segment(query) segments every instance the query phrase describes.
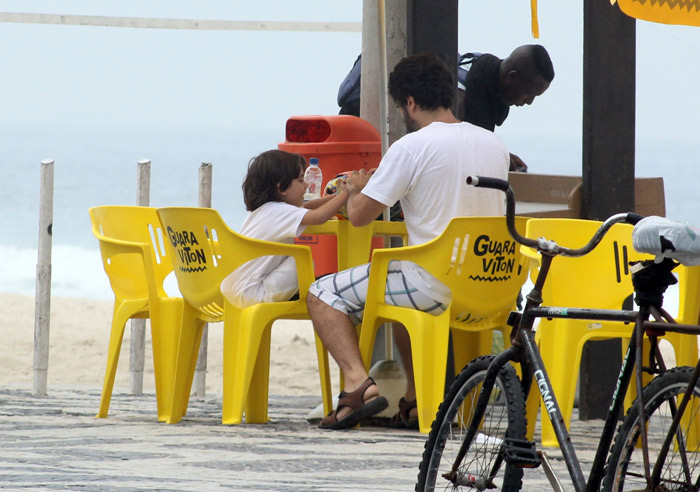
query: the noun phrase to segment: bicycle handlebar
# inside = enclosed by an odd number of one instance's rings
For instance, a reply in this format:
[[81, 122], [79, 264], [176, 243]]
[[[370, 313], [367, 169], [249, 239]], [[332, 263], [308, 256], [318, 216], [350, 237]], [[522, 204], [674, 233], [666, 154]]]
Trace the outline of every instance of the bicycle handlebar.
[[515, 195], [510, 185], [507, 181], [497, 178], [477, 176], [469, 176], [466, 180], [467, 184], [477, 187], [499, 190], [506, 193], [506, 222], [509, 233], [517, 242], [524, 245], [552, 255], [559, 255], [571, 257], [578, 257], [586, 255], [596, 247], [611, 227], [617, 223], [628, 223], [633, 225], [641, 220], [643, 216], [632, 212], [615, 214], [607, 219], [594, 234], [587, 244], [580, 248], [574, 249], [564, 247], [551, 240], [540, 238], [536, 240], [521, 235], [515, 228]]

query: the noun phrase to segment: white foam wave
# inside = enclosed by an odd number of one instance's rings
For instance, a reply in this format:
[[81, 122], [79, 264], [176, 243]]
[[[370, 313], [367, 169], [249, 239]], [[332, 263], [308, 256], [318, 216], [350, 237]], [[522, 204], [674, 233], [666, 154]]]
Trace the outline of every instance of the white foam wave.
[[[51, 272], [52, 279], [51, 292], [53, 296], [86, 298], [90, 299], [111, 300], [113, 296], [107, 277], [103, 269], [100, 254], [97, 248], [89, 249], [68, 245], [54, 245], [52, 249]], [[19, 248], [11, 246], [3, 248], [5, 256], [14, 259], [3, 263], [3, 267], [0, 271], [0, 291], [34, 296], [36, 288], [37, 250], [30, 248]]]

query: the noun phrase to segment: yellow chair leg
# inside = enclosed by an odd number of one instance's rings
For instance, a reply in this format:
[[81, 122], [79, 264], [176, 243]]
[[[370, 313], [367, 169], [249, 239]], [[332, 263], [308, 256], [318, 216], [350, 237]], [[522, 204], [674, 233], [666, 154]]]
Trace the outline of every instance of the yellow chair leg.
[[[700, 449], [700, 418], [697, 417], [700, 415], [700, 402], [697, 396], [695, 396], [690, 401], [684, 412], [684, 413], [680, 426], [688, 429], [686, 446], [689, 451], [697, 453]], [[681, 399], [679, 398], [678, 402], [680, 403]]]
[[233, 375], [236, 370], [238, 362], [238, 340], [239, 336], [237, 332], [241, 322], [240, 316], [238, 316], [237, 311], [227, 310], [225, 315], [223, 341], [223, 392], [222, 403], [222, 422], [226, 424], [240, 424], [242, 420], [242, 405], [239, 417], [237, 421], [233, 420], [230, 416], [234, 415], [233, 406], [233, 389], [234, 379]]
[[100, 404], [96, 418], [106, 418], [108, 414], [119, 357], [126, 323], [129, 320], [121, 313], [127, 311], [123, 309], [119, 311], [115, 310], [111, 329], [108, 350], [108, 357]]
[[200, 344], [205, 322], [193, 316], [192, 309], [188, 304], [183, 307], [182, 323], [179, 331], [177, 355], [174, 370], [172, 395], [170, 399], [171, 408], [166, 422], [171, 424], [178, 423], [186, 412], [188, 404], [190, 391], [195, 370]]
[[420, 433], [429, 433], [431, 425], [436, 415], [439, 406], [444, 398], [448, 340], [449, 336], [449, 324], [436, 322], [433, 327], [429, 328], [424, 327], [411, 333], [410, 329], [412, 352], [419, 424]]
[[[261, 326], [261, 320], [257, 319], [253, 310], [249, 315], [241, 318], [238, 323], [229, 323], [228, 318], [224, 324], [232, 328], [225, 328], [225, 359], [229, 359], [232, 353], [236, 354], [235, 364], [225, 365], [224, 370], [224, 381], [222, 423], [229, 425], [236, 425], [242, 423], [244, 409], [247, 402], [253, 376], [258, 364], [258, 358], [263, 357], [259, 364], [262, 366], [263, 361], [267, 361], [267, 367], [261, 371], [260, 377], [255, 379], [256, 387], [254, 391], [253, 399], [259, 399], [262, 391], [267, 395], [268, 387], [267, 380], [262, 381], [269, 373], [269, 355], [271, 322]], [[261, 418], [260, 414], [247, 416], [247, 422]], [[251, 327], [251, 330], [240, 330], [239, 326]], [[258, 409], [260, 404], [258, 401], [252, 408]], [[258, 352], [265, 351], [265, 355]]]
[[[557, 320], [557, 323], [547, 324], [543, 320], [538, 328], [539, 342], [543, 359], [552, 387], [556, 394], [556, 398], [561, 410], [562, 417], [567, 428], [569, 427], [573, 406], [580, 362], [581, 352], [580, 348], [573, 344], [576, 339], [573, 334], [570, 338], [570, 333], [576, 329], [575, 325]], [[542, 405], [541, 431], [542, 447], [557, 447], [558, 443], [551, 423], [544, 413], [544, 408]], [[538, 391], [534, 387], [532, 391]]]
[[328, 415], [333, 410], [332, 401], [332, 387], [330, 377], [330, 369], [328, 352], [320, 339], [316, 333], [314, 333], [317, 357], [319, 366], [319, 374], [322, 393], [323, 409], [324, 415]]
[[[526, 436], [529, 441], [534, 440], [534, 435], [541, 398], [533, 381], [530, 391], [526, 400], [526, 408], [527, 430]], [[543, 415], [543, 419], [547, 419], [547, 415]]]
[[152, 305], [150, 322], [151, 330], [152, 347], [158, 420], [164, 422], [168, 420], [172, 405], [172, 397], [175, 374], [175, 368], [178, 350], [183, 303], [179, 297], [161, 301], [158, 306]]
[[470, 362], [474, 359], [482, 355], [490, 354], [492, 350], [493, 330], [487, 329], [473, 332], [453, 329], [451, 332], [452, 336], [455, 374], [457, 374]]
[[264, 423], [268, 421], [269, 376], [271, 336], [271, 324], [263, 331], [259, 346], [256, 351], [257, 355], [250, 381], [244, 382], [248, 389], [245, 401], [245, 415], [246, 423]]

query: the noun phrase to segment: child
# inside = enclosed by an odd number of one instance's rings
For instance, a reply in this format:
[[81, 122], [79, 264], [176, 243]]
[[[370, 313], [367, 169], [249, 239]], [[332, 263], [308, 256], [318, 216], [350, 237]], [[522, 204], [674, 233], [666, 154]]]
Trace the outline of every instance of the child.
[[[347, 203], [348, 191], [342, 190], [337, 193], [303, 203], [306, 186], [304, 181], [305, 159], [300, 155], [278, 150], [269, 150], [250, 160], [246, 177], [242, 187], [246, 209], [250, 212], [241, 227], [240, 234], [251, 238], [291, 244], [298, 235], [302, 234], [306, 226], [325, 223]], [[222, 281], [221, 290], [228, 301], [240, 308], [263, 302], [289, 301], [298, 291], [295, 260], [291, 257], [277, 256], [264, 256], [250, 261], [235, 270]]]

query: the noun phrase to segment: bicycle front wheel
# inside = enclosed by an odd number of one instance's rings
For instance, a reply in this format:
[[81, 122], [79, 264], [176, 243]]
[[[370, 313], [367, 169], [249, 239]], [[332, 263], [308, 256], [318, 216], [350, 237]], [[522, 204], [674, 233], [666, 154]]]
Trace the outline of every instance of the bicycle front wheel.
[[[654, 491], [700, 491], [700, 384], [697, 384], [663, 464], [659, 487]], [[655, 378], [643, 391], [644, 410], [647, 417], [647, 429], [650, 469], [654, 466], [673, 419], [670, 402], [675, 401], [678, 405], [688, 385], [694, 368], [686, 367], [676, 367]], [[609, 492], [647, 490], [640, 434], [639, 414], [636, 403], [630, 409], [619, 429], [607, 464], [603, 490]]]
[[490, 490], [519, 491], [522, 484], [523, 469], [504, 462], [502, 455], [502, 446], [505, 438], [525, 439], [526, 431], [525, 405], [520, 382], [512, 366], [507, 363], [499, 372], [483, 419], [479, 426], [479, 430], [459, 468], [458, 473], [460, 483], [456, 484], [442, 476], [451, 470], [464, 437], [473, 419], [473, 414], [489, 364], [494, 356], [482, 356], [468, 364], [451, 385], [445, 400], [441, 404], [425, 446], [416, 488], [416, 492], [431, 492], [441, 490]]

